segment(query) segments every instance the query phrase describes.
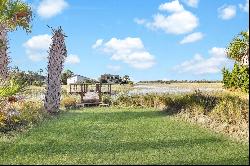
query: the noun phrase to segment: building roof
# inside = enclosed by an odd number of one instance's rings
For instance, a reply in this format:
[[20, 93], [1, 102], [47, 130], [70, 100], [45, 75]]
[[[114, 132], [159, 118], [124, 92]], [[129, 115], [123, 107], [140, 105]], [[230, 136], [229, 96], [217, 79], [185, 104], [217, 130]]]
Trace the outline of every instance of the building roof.
[[103, 74], [103, 75], [100, 76], [119, 76], [119, 75], [107, 74]]
[[78, 75], [74, 75], [71, 77], [67, 79], [70, 79], [74, 77], [78, 76], [84, 79], [85, 80], [89, 80], [93, 81], [98, 82], [97, 80], [89, 78], [84, 76]]

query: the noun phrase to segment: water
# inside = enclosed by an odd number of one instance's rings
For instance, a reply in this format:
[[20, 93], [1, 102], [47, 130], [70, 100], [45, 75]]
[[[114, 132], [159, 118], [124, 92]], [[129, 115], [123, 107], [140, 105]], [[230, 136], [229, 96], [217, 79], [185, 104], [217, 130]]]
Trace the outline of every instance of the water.
[[136, 85], [133, 90], [129, 91], [128, 94], [131, 95], [141, 94], [142, 95], [153, 93], [160, 94], [168, 93], [169, 94], [180, 94], [191, 93], [195, 91], [195, 90], [199, 90], [203, 92], [220, 92], [224, 90], [222, 88], [208, 87], [197, 87], [199, 88], [191, 87], [187, 87], [169, 86], [160, 86], [154, 85], [156, 86], [150, 85]]

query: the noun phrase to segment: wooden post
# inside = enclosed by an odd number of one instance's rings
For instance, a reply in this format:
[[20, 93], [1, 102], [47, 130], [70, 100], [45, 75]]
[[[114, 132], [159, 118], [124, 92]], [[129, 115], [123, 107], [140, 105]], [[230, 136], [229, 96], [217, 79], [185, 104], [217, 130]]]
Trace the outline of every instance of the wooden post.
[[99, 84], [96, 84], [96, 92], [99, 92]]
[[84, 83], [84, 93], [86, 93], [86, 86], [85, 88], [86, 85]]
[[111, 90], [111, 84], [109, 84], [109, 93], [111, 97], [112, 88]]
[[83, 90], [83, 85], [81, 83], [81, 94], [80, 92], [81, 98], [81, 103], [85, 102], [83, 100], [84, 93]]
[[88, 89], [88, 85], [86, 84], [84, 84], [84, 93], [87, 93]]
[[70, 94], [72, 90], [71, 87], [71, 83], [70, 85]]
[[101, 84], [96, 84], [96, 88], [98, 92], [99, 100], [100, 102], [101, 100]]
[[83, 93], [83, 85], [81, 83], [80, 87], [81, 85], [81, 93]]

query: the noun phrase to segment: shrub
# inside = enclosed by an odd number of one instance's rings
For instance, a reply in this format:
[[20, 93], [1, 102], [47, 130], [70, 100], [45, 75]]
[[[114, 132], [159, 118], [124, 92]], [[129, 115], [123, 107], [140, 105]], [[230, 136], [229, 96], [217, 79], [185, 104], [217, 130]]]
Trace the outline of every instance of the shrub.
[[222, 122], [226, 122], [230, 124], [234, 124], [241, 123], [242, 120], [248, 122], [248, 114], [249, 106], [247, 101], [235, 96], [234, 97], [230, 96], [226, 95], [228, 96], [223, 96], [220, 100], [220, 102], [218, 103], [210, 114], [210, 116], [211, 116], [218, 120]]
[[25, 86], [26, 85], [23, 85], [18, 82], [14, 79], [11, 79], [7, 82], [2, 84], [0, 81], [0, 98], [4, 98], [9, 97], [15, 95], [23, 90], [24, 90]]
[[17, 129], [22, 126], [27, 126], [31, 125], [40, 121], [47, 115], [45, 110], [44, 109], [42, 102], [35, 101], [37, 102], [31, 101], [18, 101], [17, 103], [11, 104], [6, 105], [5, 107], [0, 110], [0, 131], [2, 132], [6, 132]]
[[5, 125], [6, 117], [4, 113], [0, 111], [0, 129], [4, 127]]
[[76, 107], [77, 102], [76, 98], [75, 98], [71, 96], [67, 96], [63, 98], [61, 102], [61, 105], [67, 109], [77, 108]]
[[23, 124], [36, 123], [40, 121], [47, 115], [42, 102], [28, 101], [27, 102], [23, 102], [19, 104], [18, 103], [17, 109], [20, 113], [20, 117], [19, 117]]
[[101, 99], [104, 104], [109, 104], [109, 106], [112, 102], [111, 96], [106, 94], [107, 95], [102, 95], [101, 98], [103, 99]]
[[222, 71], [223, 75], [223, 83], [225, 88], [229, 88], [239, 89], [243, 92], [249, 93], [249, 67], [247, 66], [242, 66], [237, 63], [235, 63], [234, 67], [232, 71], [232, 72], [224, 68]]

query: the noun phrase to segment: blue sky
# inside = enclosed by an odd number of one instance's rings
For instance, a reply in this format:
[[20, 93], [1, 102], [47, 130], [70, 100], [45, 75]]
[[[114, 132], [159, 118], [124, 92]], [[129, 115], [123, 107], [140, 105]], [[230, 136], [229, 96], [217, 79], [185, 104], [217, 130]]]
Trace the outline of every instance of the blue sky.
[[227, 59], [225, 55], [225, 49], [234, 36], [243, 30], [248, 30], [249, 22], [249, 0], [77, 0], [25, 0], [33, 7], [34, 15], [32, 33], [28, 34], [21, 30], [9, 33], [10, 43], [10, 55], [12, 59], [11, 66], [19, 66], [20, 69], [37, 71], [41, 68], [44, 69], [48, 66], [46, 57], [51, 38], [51, 30], [46, 26], [56, 27], [61, 26], [67, 36], [66, 41], [68, 53], [68, 57], [65, 64], [65, 69], [69, 69], [78, 74], [93, 78], [97, 78], [102, 74], [107, 73], [124, 75], [128, 73], [134, 81], [145, 80], [156, 80], [160, 79], [169, 80], [198, 80], [202, 79], [213, 80], [221, 80], [221, 68], [224, 66], [231, 67], [233, 62]]

